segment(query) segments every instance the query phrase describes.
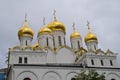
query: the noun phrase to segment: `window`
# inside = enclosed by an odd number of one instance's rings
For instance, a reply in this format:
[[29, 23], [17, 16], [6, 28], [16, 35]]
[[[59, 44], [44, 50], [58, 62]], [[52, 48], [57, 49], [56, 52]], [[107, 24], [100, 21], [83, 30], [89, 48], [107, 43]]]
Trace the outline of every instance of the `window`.
[[94, 60], [92, 58], [91, 62], [93, 66], [94, 64]]
[[111, 80], [117, 80], [113, 78], [112, 78]]
[[111, 59], [110, 61], [110, 65], [113, 66], [113, 63]]
[[65, 36], [64, 38], [64, 43], [66, 46]]
[[48, 37], [46, 40], [47, 44], [47, 46], [49, 46]]
[[104, 63], [103, 65], [103, 60], [101, 60], [101, 64], [103, 67]]
[[22, 80], [32, 80], [29, 78], [25, 78]]
[[80, 50], [80, 42], [78, 40], [78, 47]]
[[96, 46], [94, 44], [94, 48], [96, 51]]
[[27, 39], [26, 41], [26, 47], [27, 45]]
[[61, 38], [62, 37], [58, 36], [58, 40], [60, 47], [62, 45], [61, 42]]
[[74, 78], [70, 79], [73, 80], [77, 80]]
[[22, 63], [22, 57], [19, 57], [19, 63]]
[[55, 48], [55, 39], [53, 37], [53, 45]]
[[27, 57], [24, 57], [24, 63], [27, 63]]

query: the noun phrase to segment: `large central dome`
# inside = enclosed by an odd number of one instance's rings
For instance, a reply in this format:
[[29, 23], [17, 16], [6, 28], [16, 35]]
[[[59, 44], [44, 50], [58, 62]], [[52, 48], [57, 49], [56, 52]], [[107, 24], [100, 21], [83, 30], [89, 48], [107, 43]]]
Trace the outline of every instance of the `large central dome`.
[[66, 32], [66, 29], [63, 23], [56, 20], [52, 21], [52, 22], [48, 24], [48, 29], [49, 27], [52, 31], [56, 30], [60, 30], [64, 32]]

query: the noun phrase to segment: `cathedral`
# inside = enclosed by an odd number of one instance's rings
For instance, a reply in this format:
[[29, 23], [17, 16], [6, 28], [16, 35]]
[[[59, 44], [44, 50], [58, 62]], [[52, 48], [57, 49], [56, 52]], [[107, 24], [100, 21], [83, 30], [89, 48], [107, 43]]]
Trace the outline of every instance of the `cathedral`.
[[[98, 40], [97, 35], [90, 31], [90, 24], [91, 23], [87, 22], [88, 32], [84, 38], [84, 41], [82, 41], [82, 36], [77, 32], [75, 28], [75, 24], [73, 24], [73, 31], [70, 36], [70, 40], [71, 46], [69, 46], [65, 43], [67, 42], [66, 37], [66, 28], [64, 24], [57, 19], [55, 13], [54, 16], [54, 20], [49, 23], [50, 24], [45, 24], [45, 18], [43, 21], [43, 27], [37, 31], [37, 41], [36, 43], [32, 43], [34, 33], [33, 31], [27, 23], [27, 21], [26, 17], [23, 25], [18, 31], [18, 37], [20, 44], [13, 47], [9, 48], [8, 57], [8, 67], [7, 80], [74, 80], [75, 75], [76, 75], [82, 71], [87, 71], [91, 69], [95, 70], [100, 74], [105, 72], [105, 76], [106, 80], [120, 80], [120, 69], [117, 64], [117, 59], [116, 61], [117, 54], [108, 49], [107, 51], [103, 51], [99, 48], [98, 47]], [[87, 49], [84, 48], [83, 43], [84, 42], [85, 42]]]

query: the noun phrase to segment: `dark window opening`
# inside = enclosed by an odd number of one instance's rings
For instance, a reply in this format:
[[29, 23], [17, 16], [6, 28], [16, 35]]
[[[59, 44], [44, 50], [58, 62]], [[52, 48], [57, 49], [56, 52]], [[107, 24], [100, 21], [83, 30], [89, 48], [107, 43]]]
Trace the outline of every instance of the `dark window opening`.
[[22, 80], [32, 80], [29, 78], [25, 78]]
[[73, 48], [72, 41], [71, 43], [71, 47]]
[[27, 63], [27, 57], [24, 57], [24, 63]]
[[76, 80], [76, 78], [72, 78], [71, 80]]
[[94, 64], [94, 60], [92, 58], [91, 62], [93, 66]]
[[101, 64], [103, 67], [104, 63], [103, 65], [103, 60], [101, 60]]
[[113, 63], [111, 59], [110, 61], [110, 65], [113, 66]]
[[112, 78], [111, 80], [117, 80], [113, 78]]
[[66, 46], [65, 36], [64, 38], [64, 43]]
[[53, 37], [53, 45], [55, 48], [55, 39]]
[[96, 46], [94, 44], [94, 48], [96, 51]]
[[78, 47], [80, 50], [80, 42], [78, 40]]
[[47, 46], [49, 46], [48, 37], [46, 40], [47, 44]]
[[61, 42], [61, 36], [58, 36], [59, 45], [61, 46], [62, 45]]
[[26, 47], [27, 45], [27, 39], [26, 41]]
[[19, 63], [22, 63], [22, 57], [19, 57]]

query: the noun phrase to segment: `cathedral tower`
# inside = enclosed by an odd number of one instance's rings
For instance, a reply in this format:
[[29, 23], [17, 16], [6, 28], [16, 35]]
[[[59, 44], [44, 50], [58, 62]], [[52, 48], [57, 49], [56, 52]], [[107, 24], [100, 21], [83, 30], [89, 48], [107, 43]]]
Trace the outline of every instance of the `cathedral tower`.
[[71, 46], [72, 47], [74, 51], [76, 51], [80, 49], [81, 46], [82, 48], [82, 40], [81, 35], [77, 32], [75, 28], [75, 24], [73, 22], [73, 32], [70, 36]]
[[48, 24], [48, 28], [52, 30], [53, 36], [54, 37], [53, 42], [55, 43], [53, 43], [55, 48], [59, 47], [60, 46], [65, 46], [66, 44], [65, 39], [66, 29], [63, 23], [59, 22], [56, 18], [56, 14], [55, 16], [56, 11], [54, 11], [54, 21], [52, 21], [52, 22]]
[[26, 47], [30, 47], [31, 45], [31, 43], [33, 39], [34, 33], [32, 29], [30, 28], [29, 27], [27, 23], [26, 15], [25, 14], [25, 19], [23, 27], [19, 29], [18, 34], [18, 35], [20, 42], [20, 47], [22, 48]]
[[85, 37], [85, 39], [84, 39], [88, 50], [93, 50], [93, 51], [97, 50], [98, 46], [98, 40], [96, 35], [92, 33], [91, 34], [90, 27], [89, 23], [90, 24], [89, 22], [87, 23], [88, 29], [88, 33]]
[[52, 32], [45, 24], [45, 19], [44, 17], [43, 22], [44, 26], [38, 31], [38, 37], [37, 35], [38, 39], [38, 43], [41, 48], [49, 47], [53, 48], [53, 37]]

